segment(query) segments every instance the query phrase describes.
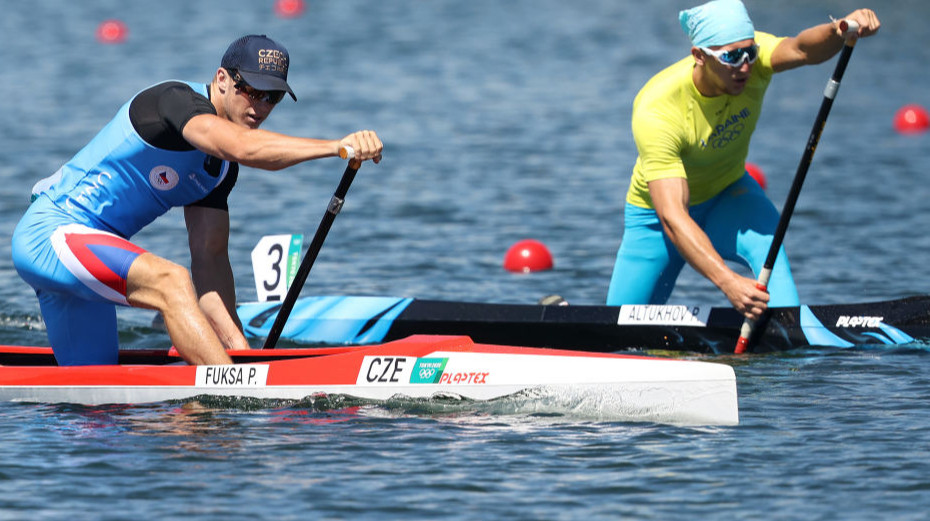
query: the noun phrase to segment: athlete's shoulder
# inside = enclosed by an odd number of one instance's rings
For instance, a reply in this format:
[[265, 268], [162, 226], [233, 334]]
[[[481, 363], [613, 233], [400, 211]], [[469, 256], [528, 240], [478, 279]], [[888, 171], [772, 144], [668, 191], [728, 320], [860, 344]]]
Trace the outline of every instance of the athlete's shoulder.
[[129, 118], [134, 129], [144, 140], [155, 147], [171, 150], [190, 150], [194, 148], [183, 139], [182, 131], [187, 122], [195, 116], [202, 114], [216, 114], [216, 109], [207, 97], [207, 85], [172, 80], [159, 83], [143, 90], [134, 97], [129, 106]]
[[147, 87], [137, 94], [135, 98], [144, 97], [151, 98], [166, 95], [183, 95], [190, 96], [196, 93], [194, 89], [189, 83], [176, 80], [167, 80]]
[[769, 78], [774, 72], [772, 69], [772, 55], [780, 43], [786, 39], [786, 37], [780, 37], [766, 32], [756, 31], [754, 38], [756, 43], [759, 47], [759, 59], [754, 69], [757, 75], [762, 75]]
[[755, 31], [754, 37], [756, 45], [759, 45], [760, 49], [774, 48], [786, 37], [782, 36], [778, 36], [762, 31]]
[[162, 107], [181, 107], [185, 106], [194, 107], [199, 111], [216, 113], [215, 109], [206, 96], [207, 88], [204, 84], [197, 84], [174, 80], [169, 80], [148, 87], [135, 96], [132, 104], [153, 103]]
[[641, 105], [647, 104], [676, 102], [680, 97], [688, 92], [692, 84], [691, 72], [694, 64], [693, 58], [689, 55], [664, 69], [652, 77], [641, 89], [634, 100], [634, 104]]

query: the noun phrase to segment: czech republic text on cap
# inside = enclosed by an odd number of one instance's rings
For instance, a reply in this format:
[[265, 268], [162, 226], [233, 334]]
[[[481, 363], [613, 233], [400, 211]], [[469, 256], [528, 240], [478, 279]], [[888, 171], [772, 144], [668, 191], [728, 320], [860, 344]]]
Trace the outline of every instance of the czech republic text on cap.
[[221, 67], [238, 71], [243, 80], [255, 89], [266, 91], [287, 91], [296, 102], [296, 97], [287, 83], [287, 78], [289, 63], [289, 56], [285, 47], [264, 35], [247, 35], [236, 40], [229, 46], [221, 61]]
[[698, 47], [721, 46], [740, 41], [754, 38], [754, 28], [744, 4], [739, 0], [714, 0], [679, 13], [679, 20], [682, 28], [691, 40], [693, 46]]

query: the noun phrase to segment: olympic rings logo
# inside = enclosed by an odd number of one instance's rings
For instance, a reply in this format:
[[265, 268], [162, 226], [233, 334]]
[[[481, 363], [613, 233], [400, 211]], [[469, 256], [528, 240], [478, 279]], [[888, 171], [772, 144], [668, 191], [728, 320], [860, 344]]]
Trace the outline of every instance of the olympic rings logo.
[[424, 380], [428, 380], [433, 378], [437, 371], [433, 368], [421, 368], [419, 372], [420, 378]]
[[718, 135], [711, 136], [709, 143], [713, 149], [718, 149], [723, 148], [740, 137], [745, 127], [744, 123], [740, 123], [730, 127]]

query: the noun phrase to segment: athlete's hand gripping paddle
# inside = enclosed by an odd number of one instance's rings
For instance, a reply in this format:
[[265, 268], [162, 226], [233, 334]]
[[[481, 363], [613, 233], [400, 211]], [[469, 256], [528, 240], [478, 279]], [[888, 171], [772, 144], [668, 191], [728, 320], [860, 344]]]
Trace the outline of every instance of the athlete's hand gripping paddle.
[[354, 150], [349, 146], [343, 146], [339, 152], [340, 158], [350, 160], [330, 201], [319, 226], [296, 273], [293, 281], [284, 299], [263, 346], [263, 349], [273, 349], [281, 335], [284, 326], [295, 304], [299, 294], [318, 255], [335, 218], [342, 208], [346, 194], [361, 164], [354, 156]]
[[[846, 40], [835, 69], [825, 88], [823, 100], [784, 206], [764, 264], [757, 280], [757, 288], [763, 291], [767, 290], [768, 283], [798, 197], [831, 108], [856, 41], [859, 23], [849, 20], [841, 20], [838, 25]], [[740, 336], [736, 344], [735, 353], [740, 354], [747, 351], [754, 326], [754, 320], [746, 318], [741, 327]]]

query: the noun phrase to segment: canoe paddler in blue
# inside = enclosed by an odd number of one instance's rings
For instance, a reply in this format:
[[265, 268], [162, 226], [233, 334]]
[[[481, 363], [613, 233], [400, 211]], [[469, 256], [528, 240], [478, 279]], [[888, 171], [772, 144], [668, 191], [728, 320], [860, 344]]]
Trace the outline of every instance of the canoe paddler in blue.
[[[336, 156], [343, 145], [352, 146], [356, 160], [380, 162], [382, 144], [375, 132], [363, 130], [335, 140], [293, 137], [258, 129], [285, 95], [297, 100], [287, 81], [289, 54], [282, 45], [263, 35], [247, 35], [230, 44], [209, 84], [169, 81], [152, 86], [133, 96], [92, 140], [52, 176], [39, 182], [33, 189], [34, 200], [12, 236], [13, 263], [21, 277], [35, 289], [54, 353], [60, 365], [116, 364], [118, 360], [116, 305], [155, 309], [162, 314], [171, 339], [181, 356], [190, 364], [223, 364], [232, 362], [224, 349], [249, 349], [235, 311], [234, 282], [227, 249], [230, 226], [227, 197], [236, 181], [240, 164], [275, 171], [309, 160]], [[191, 254], [191, 271], [135, 245], [128, 239], [159, 216], [177, 206], [183, 206]]]
[[[756, 288], [756, 280], [738, 274], [725, 264], [725, 259], [750, 267], [757, 276], [764, 263], [779, 219], [778, 211], [744, 169], [751, 138], [760, 114], [763, 98], [774, 73], [826, 61], [840, 51], [845, 41], [836, 21], [813, 26], [792, 37], [778, 37], [756, 30], [743, 4], [738, 0], [715, 0], [679, 13], [679, 23], [692, 42], [691, 54], [660, 72], [646, 83], [633, 102], [632, 129], [638, 153], [626, 198], [623, 235], [608, 291], [607, 305], [666, 303], [685, 261], [722, 291], [737, 311], [749, 318], [758, 319], [768, 306], [791, 306], [800, 303], [786, 255], [782, 249], [775, 264], [767, 292]], [[844, 17], [859, 24], [858, 37], [870, 36], [879, 29], [879, 21], [873, 11], [861, 8]]]

